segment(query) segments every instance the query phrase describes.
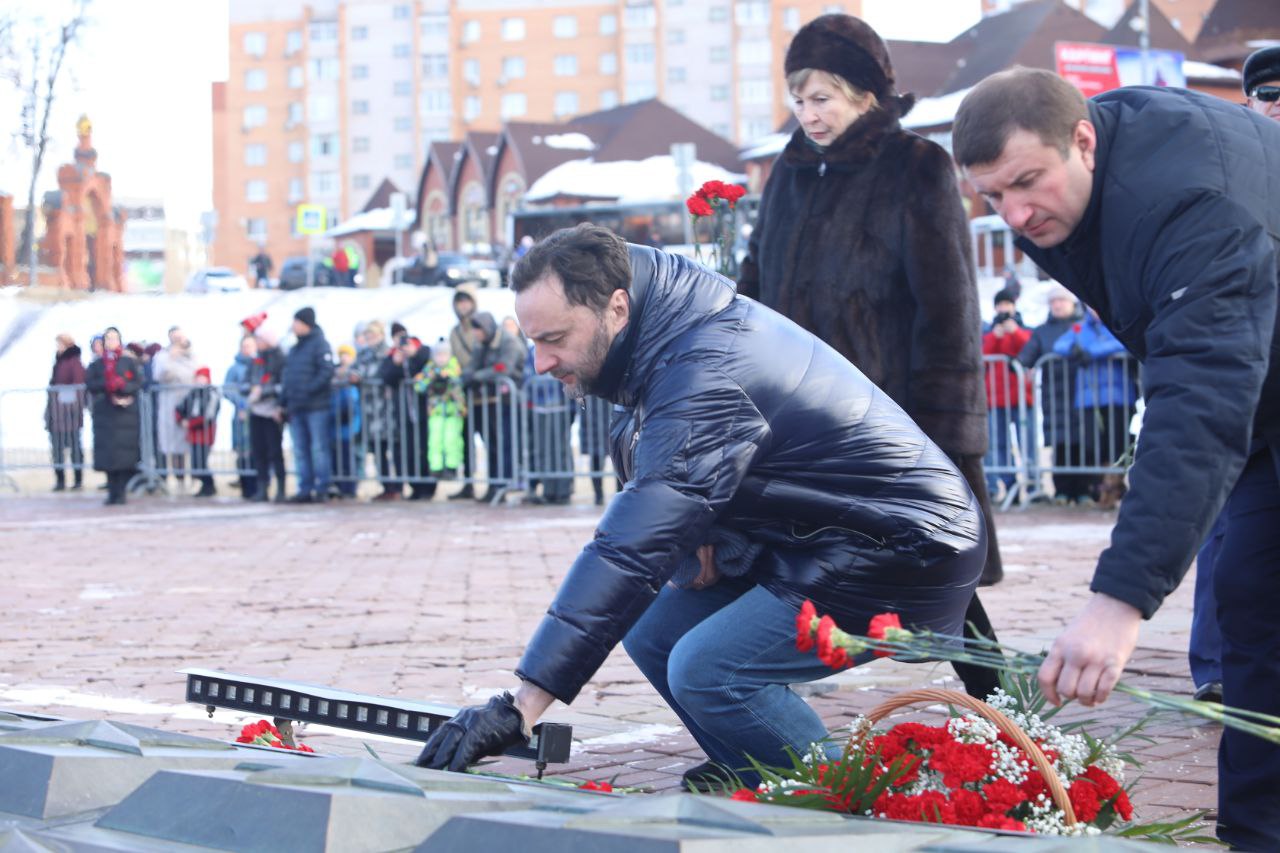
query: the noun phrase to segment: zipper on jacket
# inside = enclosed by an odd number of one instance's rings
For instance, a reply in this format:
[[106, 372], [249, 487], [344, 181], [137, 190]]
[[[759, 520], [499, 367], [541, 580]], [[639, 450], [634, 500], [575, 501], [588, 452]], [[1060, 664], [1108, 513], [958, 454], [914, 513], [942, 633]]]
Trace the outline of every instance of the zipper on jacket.
[[801, 541], [807, 541], [827, 531], [833, 530], [850, 534], [874, 546], [877, 551], [887, 548], [887, 540], [879, 538], [855, 529], [836, 525], [830, 525], [818, 528], [807, 533], [801, 533], [797, 524], [791, 523], [791, 536]]
[[818, 168], [817, 173], [819, 177], [823, 177], [825, 174], [827, 168], [827, 164], [825, 160], [820, 162]]

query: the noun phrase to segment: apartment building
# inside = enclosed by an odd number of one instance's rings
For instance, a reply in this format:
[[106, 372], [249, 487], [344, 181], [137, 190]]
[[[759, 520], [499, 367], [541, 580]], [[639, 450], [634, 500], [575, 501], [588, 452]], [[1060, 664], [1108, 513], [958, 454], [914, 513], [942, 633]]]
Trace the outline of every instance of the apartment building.
[[792, 35], [805, 22], [827, 11], [861, 14], [861, 0], [488, 0], [229, 0], [229, 77], [213, 86], [214, 200], [219, 216], [212, 262], [242, 268], [262, 244], [276, 261], [305, 252], [307, 242], [294, 233], [295, 207], [303, 202], [325, 206], [331, 225], [359, 212], [385, 178], [404, 192], [416, 187], [431, 143], [484, 131], [496, 133], [506, 121], [553, 121], [657, 97], [720, 136], [744, 143], [775, 130], [789, 115], [781, 65]]

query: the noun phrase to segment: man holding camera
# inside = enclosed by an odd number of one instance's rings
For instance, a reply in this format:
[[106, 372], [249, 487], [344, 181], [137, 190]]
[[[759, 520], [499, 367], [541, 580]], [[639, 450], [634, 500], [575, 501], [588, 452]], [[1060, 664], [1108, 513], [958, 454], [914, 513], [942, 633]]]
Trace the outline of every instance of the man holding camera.
[[[989, 331], [983, 336], [982, 349], [984, 356], [1005, 356], [998, 360], [986, 360], [985, 377], [988, 407], [989, 450], [983, 466], [988, 470], [987, 486], [993, 500], [1001, 496], [1001, 485], [1005, 492], [1014, 486], [1017, 477], [1009, 470], [999, 474], [1000, 469], [1012, 469], [1015, 464], [1010, 435], [1021, 424], [1017, 373], [1009, 366], [1031, 338], [1031, 331], [1023, 326], [1016, 308], [1016, 296], [1007, 289], [1001, 289], [994, 297], [995, 314]], [[1026, 401], [1030, 404], [1030, 386], [1028, 382]]]

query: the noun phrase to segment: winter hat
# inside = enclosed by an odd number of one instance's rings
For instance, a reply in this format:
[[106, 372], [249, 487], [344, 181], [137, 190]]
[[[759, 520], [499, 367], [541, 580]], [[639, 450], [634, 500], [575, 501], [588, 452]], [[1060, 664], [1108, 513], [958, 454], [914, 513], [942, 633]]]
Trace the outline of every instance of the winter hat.
[[903, 116], [915, 102], [912, 95], [896, 96], [895, 79], [887, 47], [879, 35], [861, 19], [847, 14], [825, 14], [812, 20], [797, 32], [787, 50], [784, 67], [786, 76], [803, 69], [815, 69], [838, 75], [856, 88], [874, 94], [881, 105], [896, 97]]
[[274, 348], [279, 342], [279, 335], [268, 327], [262, 326], [257, 329], [255, 336], [259, 342], [268, 348]]
[[262, 324], [267, 319], [267, 312], [259, 312], [243, 319], [240, 324], [248, 334], [253, 334]]
[[467, 285], [462, 285], [457, 288], [453, 296], [453, 303], [456, 305], [459, 301], [468, 300], [476, 303], [475, 295], [472, 288]]
[[1242, 72], [1243, 90], [1247, 97], [1256, 86], [1272, 81], [1280, 81], [1280, 46], [1273, 46], [1260, 49], [1251, 54], [1246, 60], [1243, 66]]
[[163, 349], [161, 344], [152, 342], [154, 343], [147, 345], [144, 351], [146, 355], [153, 357]]
[[1018, 298], [1008, 289], [1002, 289], [997, 291], [993, 299], [993, 304], [998, 304], [1002, 302], [1011, 302], [1016, 303]]
[[356, 350], [351, 344], [342, 344], [337, 347], [337, 352], [339, 356], [348, 355], [353, 358], [356, 356]]
[[1046, 297], [1050, 301], [1057, 299], [1067, 299], [1074, 302], [1076, 298], [1072, 292], [1065, 287], [1059, 284], [1050, 288]]
[[401, 336], [407, 333], [407, 329], [403, 324], [398, 321], [394, 321], [391, 326], [391, 335], [393, 339], [397, 339]]
[[211, 381], [211, 370], [206, 366], [202, 366], [195, 371], [195, 376], [204, 378]]
[[300, 321], [312, 329], [316, 326], [316, 318], [315, 311], [312, 307], [308, 306], [300, 309], [294, 314], [294, 319]]

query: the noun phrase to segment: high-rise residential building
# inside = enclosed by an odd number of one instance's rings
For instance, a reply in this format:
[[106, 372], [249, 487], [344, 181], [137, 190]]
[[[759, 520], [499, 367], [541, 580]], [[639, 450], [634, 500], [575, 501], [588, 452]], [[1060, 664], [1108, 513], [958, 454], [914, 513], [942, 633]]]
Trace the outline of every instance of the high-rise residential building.
[[430, 144], [476, 131], [497, 131], [506, 120], [556, 121], [634, 101], [657, 97], [721, 136], [743, 144], [777, 129], [790, 112], [781, 64], [792, 35], [805, 22], [827, 11], [862, 13], [859, 0], [351, 0], [230, 0], [229, 79], [213, 85], [214, 199], [219, 216], [213, 251], [215, 263], [243, 267], [262, 244], [276, 261], [305, 252], [306, 242], [294, 232], [296, 206], [304, 202], [325, 207], [331, 224], [359, 212], [385, 179], [404, 192], [416, 187]]

